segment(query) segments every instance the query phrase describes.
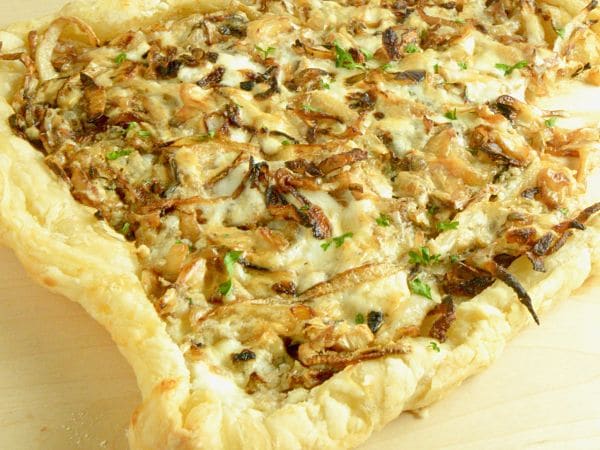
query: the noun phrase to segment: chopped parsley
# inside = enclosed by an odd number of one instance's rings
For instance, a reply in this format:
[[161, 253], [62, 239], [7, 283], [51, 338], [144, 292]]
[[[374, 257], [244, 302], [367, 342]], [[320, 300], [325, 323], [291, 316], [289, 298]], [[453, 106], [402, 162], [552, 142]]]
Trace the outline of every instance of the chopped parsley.
[[452, 111], [449, 111], [444, 114], [444, 117], [450, 120], [457, 120], [457, 112], [455, 107]]
[[457, 62], [457, 63], [461, 70], [466, 70], [468, 67], [467, 63], [465, 62]]
[[557, 28], [559, 29], [555, 29], [555, 31], [560, 38], [564, 39], [565, 35], [565, 29], [563, 28]]
[[207, 141], [215, 137], [216, 133], [216, 131], [214, 130], [210, 130], [206, 133], [208, 134], [198, 135], [197, 134], [196, 139], [198, 139], [198, 141], [203, 142]]
[[437, 64], [434, 64], [433, 69], [434, 69], [434, 73], [437, 73], [435, 74], [439, 73], [439, 63], [435, 63]]
[[117, 149], [110, 152], [105, 157], [109, 160], [115, 160], [121, 157], [129, 155], [133, 150], [129, 148], [124, 148], [126, 149]]
[[342, 246], [344, 242], [347, 238], [351, 238], [354, 234], [351, 232], [347, 232], [337, 237], [334, 237], [326, 242], [321, 244], [321, 248], [325, 251], [327, 251], [332, 244], [335, 244], [335, 247], [338, 248]]
[[127, 54], [123, 52], [121, 52], [115, 57], [114, 62], [118, 65], [122, 64], [127, 58]]
[[140, 125], [136, 122], [129, 122], [125, 130], [125, 133], [128, 134], [128, 133], [133, 131], [138, 130], [137, 132], [138, 136], [143, 137], [141, 138], [146, 138], [151, 136], [150, 132], [146, 130], [140, 129]]
[[361, 313], [357, 313], [355, 317], [355, 324], [364, 324], [365, 322], [365, 318], [363, 314]]
[[450, 262], [454, 264], [455, 263], [459, 261], [459, 256], [457, 255], [450, 255]]
[[281, 145], [285, 146], [290, 145], [293, 143], [289, 140], [283, 140], [281, 143]]
[[501, 63], [498, 63], [494, 66], [498, 69], [504, 71], [504, 75], [507, 76], [511, 74], [514, 70], [516, 70], [524, 68], [528, 66], [528, 61], [524, 60], [518, 62], [513, 65], [509, 65]]
[[408, 53], [415, 53], [418, 51], [418, 47], [413, 43], [408, 43], [405, 48], [405, 52]]
[[225, 266], [226, 271], [229, 277], [226, 281], [220, 284], [218, 289], [221, 294], [225, 296], [229, 294], [232, 289], [232, 278], [235, 263], [238, 261], [242, 254], [242, 251], [228, 251], [225, 256], [223, 261]]
[[439, 353], [441, 350], [439, 346], [436, 342], [432, 341], [431, 341], [429, 345], [430, 348], [435, 351]]
[[559, 209], [560, 213], [564, 216], [568, 216], [569, 212], [569, 210], [567, 208], [563, 207]]
[[431, 291], [430, 286], [422, 281], [418, 278], [413, 278], [415, 279], [409, 280], [408, 285], [411, 292], [418, 295], [425, 297], [432, 300]]
[[343, 68], [350, 70], [355, 69], [364, 69], [363, 65], [356, 63], [354, 59], [350, 53], [341, 47], [337, 41], [334, 42], [335, 54], [335, 66]]
[[125, 222], [122, 226], [118, 233], [120, 233], [126, 236], [129, 234], [131, 226], [129, 222]]
[[441, 254], [431, 255], [429, 248], [425, 247], [420, 247], [420, 251], [409, 251], [408, 256], [409, 254], [409, 264], [419, 264], [424, 266], [432, 264], [439, 262]]
[[390, 62], [386, 63], [381, 66], [380, 67], [381, 70], [386, 71], [390, 69], [392, 65], [392, 64], [393, 63]]
[[304, 104], [303, 106], [302, 104], [302, 109], [307, 112], [319, 112], [319, 109], [316, 108], [308, 104]]
[[224, 282], [220, 284], [218, 289], [220, 294], [224, 296], [226, 296], [232, 289], [232, 279], [228, 277], [227, 281]]
[[328, 81], [326, 79], [322, 79], [321, 82], [321, 88], [324, 89], [330, 89], [330, 85]]
[[432, 216], [436, 214], [439, 210], [440, 208], [436, 205], [431, 204], [427, 209], [428, 214]]
[[557, 117], [552, 117], [545, 120], [544, 123], [546, 127], [551, 128], [555, 126], [557, 121]]
[[255, 45], [255, 50], [259, 52], [259, 54], [260, 52], [263, 59], [267, 59], [270, 55], [276, 51], [276, 48], [270, 46], [265, 49], [257, 45]]
[[453, 230], [457, 229], [459, 225], [459, 221], [442, 221], [437, 224], [437, 229], [441, 231]]
[[384, 227], [386, 227], [390, 226], [391, 222], [391, 217], [383, 213], [380, 213], [379, 217], [375, 219], [377, 225]]

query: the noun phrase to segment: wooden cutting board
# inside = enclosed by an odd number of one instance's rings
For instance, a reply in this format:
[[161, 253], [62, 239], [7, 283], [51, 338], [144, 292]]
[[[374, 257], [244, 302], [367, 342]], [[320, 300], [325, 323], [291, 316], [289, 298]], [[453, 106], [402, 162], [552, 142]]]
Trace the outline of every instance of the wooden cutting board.
[[[427, 419], [405, 414], [372, 437], [362, 449], [461, 450], [577, 449], [600, 450], [600, 286], [599, 276], [544, 316], [540, 327], [531, 327], [514, 340], [497, 363], [482, 374], [465, 382], [462, 387], [429, 409]], [[11, 252], [0, 248], [0, 420], [0, 448], [21, 450], [126, 449], [125, 429], [131, 412], [140, 400], [133, 373], [104, 330], [77, 305], [61, 297], [49, 293], [29, 280]], [[0, 0], [0, 25], [54, 11], [65, 1], [59, 0]]]

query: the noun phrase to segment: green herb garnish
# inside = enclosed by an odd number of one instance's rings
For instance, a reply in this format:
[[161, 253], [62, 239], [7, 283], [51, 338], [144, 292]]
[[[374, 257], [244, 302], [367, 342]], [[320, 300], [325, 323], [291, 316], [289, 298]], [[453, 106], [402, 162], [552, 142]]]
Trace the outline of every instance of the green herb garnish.
[[560, 38], [564, 39], [565, 33], [565, 29], [563, 28], [558, 28], [560, 29], [555, 29], [555, 31]]
[[446, 112], [443, 116], [450, 120], [457, 120], [457, 115], [456, 108], [454, 108], [454, 110]]
[[465, 70], [469, 67], [468, 66], [466, 62], [457, 62], [457, 64], [460, 68], [461, 70]]
[[336, 40], [334, 43], [336, 60], [335, 58], [335, 66], [344, 68], [349, 70], [356, 69], [364, 69], [363, 65], [356, 63], [354, 59], [350, 53], [342, 48]]
[[441, 350], [439, 346], [436, 342], [432, 341], [431, 341], [429, 345], [431, 349], [439, 353]]
[[329, 247], [333, 244], [335, 244], [335, 247], [338, 248], [342, 246], [344, 242], [347, 238], [351, 238], [354, 234], [351, 232], [347, 232], [337, 237], [335, 237], [331, 239], [326, 242], [321, 244], [321, 248], [325, 251], [327, 251]]
[[270, 54], [274, 53], [276, 50], [276, 48], [270, 46], [265, 49], [257, 45], [255, 45], [255, 50], [262, 54], [262, 59], [266, 59], [268, 58]]
[[455, 263], [459, 261], [459, 256], [457, 255], [451, 255], [449, 259], [450, 259], [450, 262], [454, 264]]
[[427, 209], [428, 214], [432, 216], [436, 214], [439, 210], [440, 208], [436, 205], [431, 204]]
[[235, 263], [238, 261], [242, 254], [242, 251], [228, 251], [224, 258], [224, 263], [226, 271], [229, 277], [228, 280], [220, 284], [218, 289], [221, 294], [225, 296], [231, 291], [232, 287], [232, 278]]
[[120, 149], [114, 150], [110, 152], [105, 157], [109, 160], [115, 160], [121, 157], [129, 155], [133, 150], [129, 148], [125, 148], [127, 149]]
[[409, 264], [418, 264], [426, 266], [432, 264], [439, 262], [441, 254], [431, 255], [429, 248], [425, 247], [420, 247], [420, 251], [409, 251], [408, 256], [409, 254]]
[[283, 140], [281, 143], [281, 145], [285, 146], [290, 145], [293, 143], [289, 140]]
[[564, 216], [568, 216], [569, 214], [569, 210], [567, 208], [563, 207], [559, 209], [560, 213]]
[[361, 313], [357, 313], [355, 317], [355, 324], [364, 324], [365, 322], [365, 318], [363, 314]]
[[437, 73], [435, 74], [439, 73], [439, 63], [435, 63], [437, 64], [434, 64], [433, 69], [434, 69], [434, 73]]
[[129, 222], [125, 222], [122, 226], [119, 232], [125, 236], [126, 236], [129, 234], [131, 225], [130, 224]]
[[418, 51], [418, 47], [413, 43], [408, 43], [405, 48], [405, 52], [408, 53], [415, 53]]
[[523, 60], [518, 62], [511, 66], [506, 64], [498, 63], [495, 66], [496, 68], [501, 70], [504, 71], [504, 75], [507, 76], [511, 74], [514, 70], [516, 70], [524, 68], [528, 66], [528, 62], [525, 60]]
[[386, 227], [390, 226], [391, 222], [391, 217], [383, 213], [380, 213], [379, 217], [375, 219], [376, 222], [379, 226]]
[[316, 108], [308, 104], [304, 104], [303, 106], [302, 104], [302, 109], [307, 112], [318, 112], [320, 111]]
[[545, 120], [544, 123], [546, 127], [550, 128], [555, 126], [557, 121], [557, 117], [552, 117]]
[[425, 297], [432, 300], [431, 289], [429, 285], [423, 282], [418, 278], [412, 279], [414, 280], [409, 280], [408, 285], [411, 292], [418, 295]]
[[126, 135], [127, 134], [132, 131], [138, 129], [137, 134], [141, 137], [145, 138], [151, 136], [150, 132], [146, 130], [140, 129], [139, 130], [140, 126], [137, 122], [129, 122], [125, 130]]
[[437, 229], [441, 231], [453, 230], [457, 229], [459, 225], [459, 221], [442, 221], [437, 224]]
[[121, 53], [120, 53], [115, 57], [114, 62], [118, 65], [122, 64], [127, 58], [127, 54], [123, 52]]

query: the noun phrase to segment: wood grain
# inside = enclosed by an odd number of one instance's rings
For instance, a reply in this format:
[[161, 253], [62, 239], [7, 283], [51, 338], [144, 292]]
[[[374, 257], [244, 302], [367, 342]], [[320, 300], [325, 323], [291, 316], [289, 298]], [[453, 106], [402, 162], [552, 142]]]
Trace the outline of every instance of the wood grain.
[[[573, 449], [600, 450], [600, 287], [600, 278], [588, 281], [582, 289], [542, 318], [542, 326], [528, 329], [514, 340], [497, 363], [482, 374], [465, 382], [461, 388], [429, 409], [427, 420], [405, 414], [372, 437], [362, 450], [390, 449], [439, 450]], [[0, 248], [0, 399], [0, 449], [33, 449], [58, 450], [81, 449], [126, 449], [124, 430], [131, 412], [139, 401], [133, 374], [105, 331], [76, 304], [46, 291], [30, 281], [10, 251]], [[17, 2], [0, 0], [0, 25], [54, 11], [64, 2], [60, 0], [21, 0]]]

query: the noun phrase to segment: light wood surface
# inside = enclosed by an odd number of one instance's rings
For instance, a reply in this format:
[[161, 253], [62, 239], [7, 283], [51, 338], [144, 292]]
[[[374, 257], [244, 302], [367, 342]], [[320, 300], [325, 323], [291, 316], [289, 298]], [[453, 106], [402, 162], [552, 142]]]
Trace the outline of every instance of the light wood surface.
[[[372, 437], [363, 450], [388, 449], [437, 450], [600, 449], [600, 282], [600, 278], [596, 278], [544, 316], [540, 327], [531, 327], [514, 340], [497, 363], [480, 375], [467, 381], [446, 399], [430, 408], [426, 420], [405, 414]], [[104, 330], [77, 305], [65, 299], [47, 292], [30, 281], [10, 251], [0, 248], [0, 448], [21, 450], [120, 449], [127, 448], [124, 432], [131, 412], [140, 400], [133, 373]], [[54, 11], [64, 1], [0, 0], [0, 25]]]

